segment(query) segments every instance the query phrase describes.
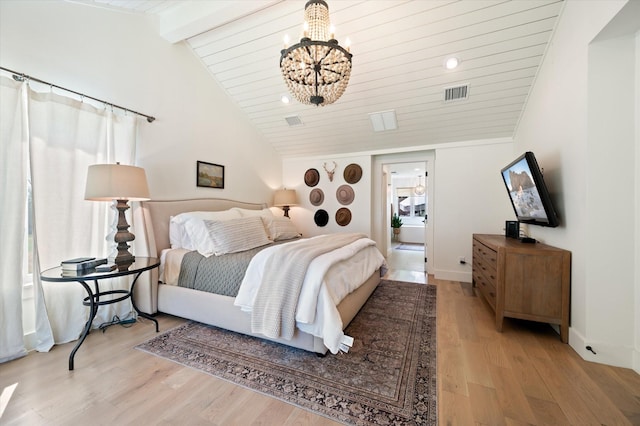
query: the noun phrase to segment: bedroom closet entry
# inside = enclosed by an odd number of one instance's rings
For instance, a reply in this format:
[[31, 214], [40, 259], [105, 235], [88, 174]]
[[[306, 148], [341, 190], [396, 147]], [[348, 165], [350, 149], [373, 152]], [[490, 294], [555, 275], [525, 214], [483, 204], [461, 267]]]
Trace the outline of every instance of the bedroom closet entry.
[[[426, 280], [429, 270], [429, 259], [433, 251], [429, 243], [432, 239], [432, 231], [429, 226], [429, 218], [432, 207], [429, 202], [432, 189], [429, 185], [429, 179], [432, 175], [433, 161], [433, 154], [429, 152], [390, 154], [377, 157], [375, 161], [374, 182], [379, 183], [379, 195], [374, 197], [374, 202], [381, 206], [379, 218], [373, 217], [380, 228], [378, 237], [383, 243], [383, 251], [386, 255], [389, 269], [404, 274]], [[380, 173], [378, 181], [376, 171]]]

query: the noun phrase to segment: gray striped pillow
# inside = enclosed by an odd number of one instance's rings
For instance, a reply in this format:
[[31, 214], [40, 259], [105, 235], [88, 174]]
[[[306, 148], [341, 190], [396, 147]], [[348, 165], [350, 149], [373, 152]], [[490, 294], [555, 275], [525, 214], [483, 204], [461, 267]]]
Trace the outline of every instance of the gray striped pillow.
[[213, 253], [217, 256], [229, 253], [234, 253], [251, 249], [271, 243], [267, 235], [262, 221], [260, 217], [256, 216], [220, 221], [204, 220], [205, 224], [214, 247]]

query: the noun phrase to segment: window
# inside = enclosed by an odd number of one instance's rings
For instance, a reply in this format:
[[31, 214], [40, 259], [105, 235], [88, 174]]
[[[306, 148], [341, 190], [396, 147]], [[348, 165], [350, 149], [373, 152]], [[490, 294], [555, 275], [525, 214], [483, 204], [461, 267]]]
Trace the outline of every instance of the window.
[[396, 189], [397, 201], [396, 209], [400, 217], [409, 219], [409, 223], [421, 223], [426, 213], [426, 194], [420, 195], [416, 195], [412, 187], [400, 187]]

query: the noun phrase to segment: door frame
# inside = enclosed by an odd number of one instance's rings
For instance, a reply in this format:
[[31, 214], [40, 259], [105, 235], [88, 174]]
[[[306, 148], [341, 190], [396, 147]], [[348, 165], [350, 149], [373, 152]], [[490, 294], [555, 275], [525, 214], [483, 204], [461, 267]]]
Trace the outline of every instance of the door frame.
[[425, 267], [425, 273], [431, 273], [434, 269], [434, 261], [436, 249], [434, 245], [434, 206], [435, 158], [435, 150], [424, 150], [414, 152], [374, 155], [372, 159], [372, 226], [372, 238], [377, 244], [379, 250], [387, 257], [391, 248], [391, 238], [389, 230], [390, 219], [389, 212], [390, 207], [387, 202], [387, 189], [391, 176], [383, 171], [386, 165], [411, 162], [425, 162], [428, 175], [424, 182], [427, 189], [427, 209], [428, 223], [425, 240], [426, 254], [428, 261]]

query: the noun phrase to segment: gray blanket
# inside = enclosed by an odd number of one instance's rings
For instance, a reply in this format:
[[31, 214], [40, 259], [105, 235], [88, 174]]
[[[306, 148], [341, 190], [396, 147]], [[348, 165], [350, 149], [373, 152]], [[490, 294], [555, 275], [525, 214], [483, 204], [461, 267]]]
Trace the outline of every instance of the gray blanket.
[[288, 241], [282, 241], [255, 248], [250, 250], [218, 256], [205, 257], [194, 251], [187, 253], [182, 260], [178, 282], [178, 286], [232, 297], [236, 296], [247, 268], [252, 258], [260, 251], [275, 244], [280, 244]]

